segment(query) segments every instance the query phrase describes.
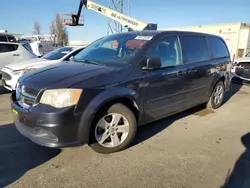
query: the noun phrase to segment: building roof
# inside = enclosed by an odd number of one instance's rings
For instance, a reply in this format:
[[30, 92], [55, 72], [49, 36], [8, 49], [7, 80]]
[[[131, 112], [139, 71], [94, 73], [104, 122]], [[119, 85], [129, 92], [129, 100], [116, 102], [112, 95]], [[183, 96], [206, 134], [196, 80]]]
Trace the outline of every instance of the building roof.
[[222, 26], [229, 26], [236, 25], [244, 27], [250, 27], [250, 23], [236, 22], [227, 22], [229, 23], [225, 23], [209, 24], [196, 25], [188, 26], [180, 26], [165, 28], [161, 28], [158, 30], [174, 29], [183, 28], [187, 28], [202, 27], [211, 27], [215, 26], [213, 27], [219, 26], [217, 27]]

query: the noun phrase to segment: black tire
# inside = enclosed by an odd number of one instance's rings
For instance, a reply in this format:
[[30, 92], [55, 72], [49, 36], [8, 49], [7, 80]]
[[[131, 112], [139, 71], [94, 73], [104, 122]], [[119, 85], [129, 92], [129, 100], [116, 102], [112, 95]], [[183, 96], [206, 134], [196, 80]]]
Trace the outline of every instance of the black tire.
[[[122, 104], [118, 103], [117, 103], [106, 109], [97, 114], [97, 115], [94, 120], [90, 131], [90, 142], [89, 144], [92, 149], [99, 153], [103, 153], [104, 154], [117, 152], [125, 149], [129, 146], [134, 139], [135, 136], [137, 131], [137, 122], [135, 116], [131, 110], [127, 107]], [[115, 147], [105, 147], [98, 143], [95, 137], [95, 130], [98, 122], [104, 117], [111, 113], [118, 113], [124, 116], [127, 120], [129, 125], [129, 129], [128, 134], [125, 140], [119, 145]]]
[[[215, 86], [213, 90], [209, 100], [207, 104], [206, 103], [207, 108], [216, 109], [218, 109], [223, 103], [225, 92], [225, 87], [223, 82], [221, 81], [219, 81]], [[222, 96], [219, 103], [216, 104], [214, 99], [215, 97], [216, 89], [219, 87], [223, 88], [222, 89]]]

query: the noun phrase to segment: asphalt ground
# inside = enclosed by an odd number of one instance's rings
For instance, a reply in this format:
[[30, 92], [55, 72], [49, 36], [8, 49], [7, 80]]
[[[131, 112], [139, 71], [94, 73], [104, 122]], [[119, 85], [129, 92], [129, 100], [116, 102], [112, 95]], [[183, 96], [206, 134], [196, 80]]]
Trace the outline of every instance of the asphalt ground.
[[0, 102], [0, 187], [28, 187], [32, 188], [37, 187], [76, 187], [83, 188], [87, 187], [96, 188], [112, 188], [127, 187], [136, 188], [145, 187], [152, 188], [156, 187], [173, 188], [220, 188], [224, 187], [237, 188], [250, 188], [250, 126], [249, 122], [250, 118], [249, 114], [250, 110], [250, 87], [233, 84], [231, 90], [227, 93], [224, 105], [217, 110], [210, 110], [200, 106], [191, 109], [181, 113], [145, 126], [139, 128], [136, 139], [132, 146], [125, 150], [117, 153], [105, 155], [96, 153], [87, 146], [72, 148], [61, 150], [47, 148], [36, 145], [18, 133], [13, 123], [9, 100], [10, 94], [1, 89]]

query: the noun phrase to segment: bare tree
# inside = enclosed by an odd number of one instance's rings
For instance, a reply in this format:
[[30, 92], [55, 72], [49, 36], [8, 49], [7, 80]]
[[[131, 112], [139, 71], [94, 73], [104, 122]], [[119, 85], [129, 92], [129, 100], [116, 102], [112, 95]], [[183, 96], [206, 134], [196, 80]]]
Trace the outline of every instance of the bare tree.
[[50, 26], [50, 34], [55, 35], [56, 35], [56, 28], [55, 21], [52, 21], [51, 25]]
[[41, 34], [41, 27], [40, 23], [36, 21], [35, 23], [34, 21], [34, 29], [33, 34]]
[[68, 45], [68, 32], [65, 26], [62, 24], [63, 20], [59, 14], [57, 14], [56, 17], [55, 21], [52, 22], [50, 26], [50, 33], [56, 35], [57, 40], [57, 44], [60, 46], [63, 46]]

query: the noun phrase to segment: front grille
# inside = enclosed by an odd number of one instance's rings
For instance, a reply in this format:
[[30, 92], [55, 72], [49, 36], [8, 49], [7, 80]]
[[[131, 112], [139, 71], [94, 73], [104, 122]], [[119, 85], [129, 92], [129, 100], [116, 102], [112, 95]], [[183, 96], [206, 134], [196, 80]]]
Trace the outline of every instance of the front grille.
[[38, 90], [30, 88], [25, 87], [24, 86], [23, 91], [28, 94], [33, 96], [37, 96], [39, 92]]
[[5, 72], [1, 72], [2, 76], [2, 80], [11, 80], [12, 78], [10, 74], [9, 76], [9, 74]]
[[237, 63], [239, 67], [240, 66], [244, 68], [245, 69], [250, 69], [250, 62], [239, 62]]
[[16, 90], [16, 97], [19, 104], [20, 105], [25, 108], [28, 108], [34, 105], [36, 101], [36, 99], [39, 93], [39, 91], [35, 89], [29, 88], [23, 85], [19, 84], [18, 83]]

